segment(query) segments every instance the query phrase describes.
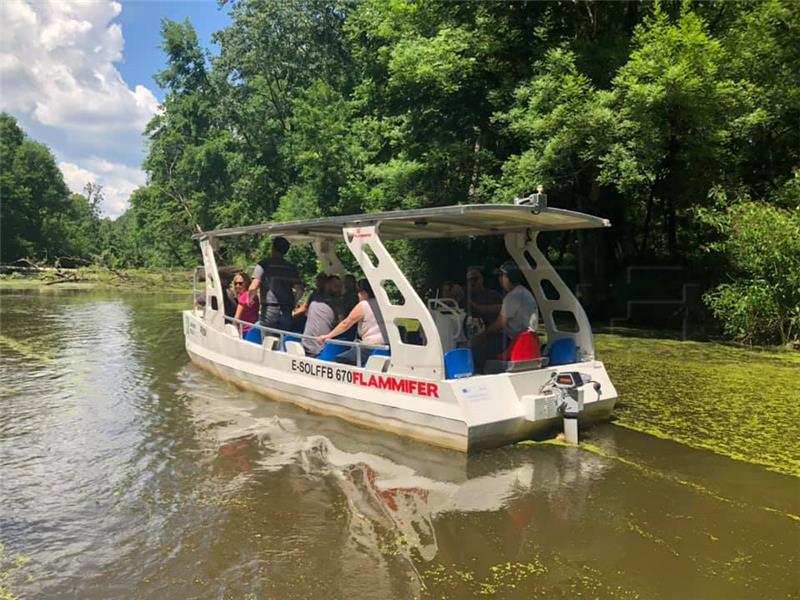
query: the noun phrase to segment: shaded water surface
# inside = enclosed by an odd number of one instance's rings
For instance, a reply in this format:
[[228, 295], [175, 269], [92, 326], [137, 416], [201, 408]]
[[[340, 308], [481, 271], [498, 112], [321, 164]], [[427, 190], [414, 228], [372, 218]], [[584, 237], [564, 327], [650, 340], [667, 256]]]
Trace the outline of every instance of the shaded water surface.
[[469, 457], [358, 428], [237, 390], [189, 364], [184, 352], [179, 311], [187, 298], [177, 296], [18, 292], [2, 290], [0, 314], [0, 592], [26, 598], [505, 598], [782, 598], [799, 596], [800, 479], [609, 424], [593, 429], [580, 449], [544, 444], [519, 445]]

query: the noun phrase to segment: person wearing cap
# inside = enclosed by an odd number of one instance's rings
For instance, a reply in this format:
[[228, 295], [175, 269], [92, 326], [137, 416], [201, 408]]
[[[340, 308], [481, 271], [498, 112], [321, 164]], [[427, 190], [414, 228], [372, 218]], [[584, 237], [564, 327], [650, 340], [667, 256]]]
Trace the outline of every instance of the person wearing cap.
[[501, 285], [506, 292], [500, 311], [495, 319], [484, 331], [473, 337], [470, 341], [470, 345], [475, 352], [475, 362], [482, 365], [489, 356], [482, 356], [480, 350], [486, 337], [495, 332], [503, 332], [504, 341], [506, 345], [512, 341], [519, 335], [529, 329], [534, 316], [538, 313], [538, 307], [532, 293], [523, 285], [523, 275], [514, 261], [507, 261], [496, 271]]
[[271, 256], [260, 261], [254, 269], [250, 286], [248, 291], [250, 305], [255, 305], [257, 297], [260, 301], [260, 322], [263, 326], [287, 331], [291, 329], [292, 321], [292, 313], [295, 303], [293, 286], [300, 281], [296, 268], [283, 258], [291, 245], [285, 238], [278, 236], [273, 239], [272, 243]]

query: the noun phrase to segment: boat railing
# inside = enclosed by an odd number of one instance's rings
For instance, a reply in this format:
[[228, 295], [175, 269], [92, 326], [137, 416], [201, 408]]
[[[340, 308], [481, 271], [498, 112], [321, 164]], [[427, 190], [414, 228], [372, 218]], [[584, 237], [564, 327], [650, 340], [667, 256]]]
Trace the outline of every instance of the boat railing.
[[[291, 341], [307, 339], [309, 340], [318, 341], [318, 336], [306, 335], [301, 333], [264, 326], [257, 322], [253, 323], [225, 316], [225, 322], [234, 325], [237, 329], [240, 340], [244, 338], [243, 331], [244, 327], [258, 329], [262, 334], [263, 339], [264, 333], [279, 337], [279, 348], [285, 348], [286, 337], [291, 338]], [[373, 351], [377, 350], [389, 352], [390, 346], [383, 344], [373, 344], [365, 342], [358, 342], [340, 339], [328, 339], [325, 343], [349, 347], [354, 347], [356, 350], [356, 365], [361, 366], [361, 354], [362, 350], [369, 350]]]
[[195, 267], [193, 272], [192, 287], [192, 296], [193, 302], [196, 302], [199, 297], [201, 292], [198, 289], [199, 273], [205, 268], [201, 265]]

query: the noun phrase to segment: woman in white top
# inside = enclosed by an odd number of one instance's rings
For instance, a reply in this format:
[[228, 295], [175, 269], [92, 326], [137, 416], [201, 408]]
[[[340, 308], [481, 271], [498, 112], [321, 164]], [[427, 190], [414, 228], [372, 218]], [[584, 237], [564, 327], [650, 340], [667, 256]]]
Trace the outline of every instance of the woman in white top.
[[[349, 329], [354, 325], [358, 324], [358, 337], [361, 342], [376, 345], [386, 345], [388, 338], [385, 325], [376, 299], [370, 284], [366, 279], [362, 279], [358, 286], [358, 295], [359, 301], [347, 316], [330, 332], [317, 338], [322, 343], [337, 337]], [[336, 357], [338, 362], [347, 362], [355, 365], [356, 352], [354, 347]], [[361, 351], [362, 362], [371, 354], [371, 350], [365, 349]]]

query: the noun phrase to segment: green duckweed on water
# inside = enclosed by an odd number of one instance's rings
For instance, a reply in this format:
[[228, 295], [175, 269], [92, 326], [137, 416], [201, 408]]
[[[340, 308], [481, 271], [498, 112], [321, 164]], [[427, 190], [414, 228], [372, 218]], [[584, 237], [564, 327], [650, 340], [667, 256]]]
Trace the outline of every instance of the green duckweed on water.
[[596, 354], [604, 362], [619, 395], [615, 416], [618, 425], [763, 466], [777, 472], [800, 477], [800, 370], [800, 352], [744, 348], [715, 343], [689, 342], [599, 334], [596, 338]]
[[12, 556], [6, 550], [4, 544], [0, 543], [0, 600], [20, 600], [20, 597], [11, 592], [10, 587], [13, 579], [17, 578], [20, 572], [31, 559], [30, 557], [22, 556]]

